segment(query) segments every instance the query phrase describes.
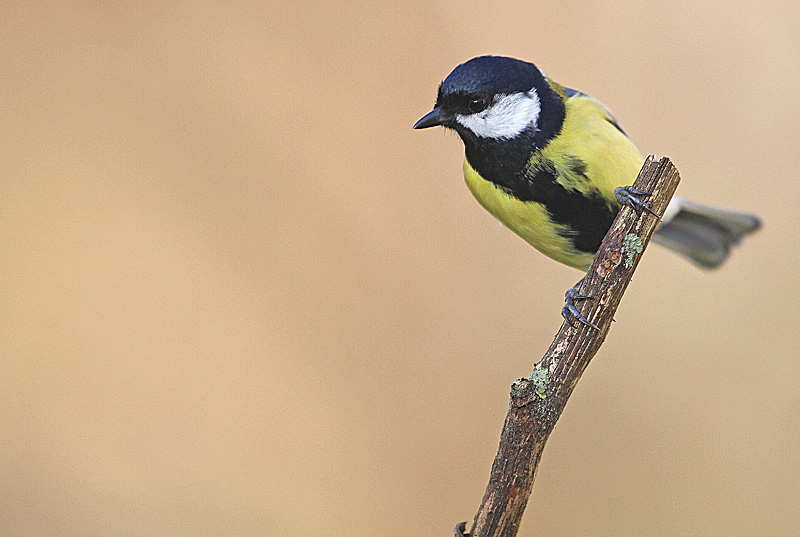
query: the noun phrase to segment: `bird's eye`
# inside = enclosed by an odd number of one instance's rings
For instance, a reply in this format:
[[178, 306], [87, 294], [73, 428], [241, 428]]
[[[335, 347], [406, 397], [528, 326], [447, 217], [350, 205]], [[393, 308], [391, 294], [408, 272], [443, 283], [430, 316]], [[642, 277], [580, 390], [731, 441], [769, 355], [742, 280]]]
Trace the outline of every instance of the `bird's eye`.
[[468, 106], [469, 110], [473, 113], [477, 113], [481, 112], [487, 108], [487, 100], [483, 98], [479, 98], [471, 100]]

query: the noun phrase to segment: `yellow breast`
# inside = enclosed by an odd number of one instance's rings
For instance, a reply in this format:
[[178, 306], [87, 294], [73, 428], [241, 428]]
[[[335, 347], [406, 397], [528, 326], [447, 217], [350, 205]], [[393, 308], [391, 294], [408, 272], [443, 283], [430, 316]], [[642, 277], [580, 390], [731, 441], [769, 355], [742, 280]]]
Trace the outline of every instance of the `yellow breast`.
[[[558, 183], [570, 190], [580, 190], [580, 182], [585, 184], [587, 180], [611, 204], [616, 204], [612, 195], [616, 187], [633, 184], [643, 160], [633, 143], [609, 121], [610, 115], [603, 105], [586, 96], [576, 96], [566, 100], [566, 117], [561, 133], [532, 158], [532, 162], [550, 161], [558, 173]], [[568, 238], [571, 231], [568, 226], [553, 221], [544, 205], [537, 202], [519, 200], [483, 177], [464, 159], [464, 173], [466, 182], [470, 190], [482, 206], [505, 225], [538, 250], [557, 261], [582, 270], [588, 269], [595, 255], [577, 250]], [[572, 164], [575, 158], [580, 159], [585, 165], [585, 177], [575, 175]]]
[[493, 183], [482, 178], [465, 158], [464, 165], [464, 175], [469, 189], [482, 206], [502, 223], [542, 253], [560, 262], [582, 270], [588, 269], [595, 255], [575, 250], [571, 242], [564, 237], [570, 231], [566, 227], [553, 222], [542, 204], [534, 202], [524, 202], [510, 195]]

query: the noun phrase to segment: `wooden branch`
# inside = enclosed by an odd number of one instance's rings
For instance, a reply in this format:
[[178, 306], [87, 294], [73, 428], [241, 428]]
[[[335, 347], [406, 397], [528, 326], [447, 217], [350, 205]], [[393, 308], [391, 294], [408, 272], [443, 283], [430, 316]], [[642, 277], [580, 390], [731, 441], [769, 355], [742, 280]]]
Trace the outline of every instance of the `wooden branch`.
[[[645, 212], [638, 214], [631, 208], [623, 207], [606, 235], [581, 287], [580, 294], [594, 299], [579, 302], [579, 309], [599, 330], [576, 324], [576, 328], [564, 323], [541, 361], [537, 363], [531, 377], [517, 380], [512, 384], [510, 402], [488, 486], [470, 532], [465, 534], [466, 522], [455, 527], [455, 537], [512, 537], [516, 535], [532, 488], [535, 475], [544, 446], [581, 375], [605, 339], [617, 307], [657, 223], [657, 219]], [[677, 170], [666, 156], [657, 162], [652, 155], [646, 160], [634, 185], [636, 189], [653, 194], [647, 200], [655, 213], [662, 214], [676, 189], [680, 178]]]

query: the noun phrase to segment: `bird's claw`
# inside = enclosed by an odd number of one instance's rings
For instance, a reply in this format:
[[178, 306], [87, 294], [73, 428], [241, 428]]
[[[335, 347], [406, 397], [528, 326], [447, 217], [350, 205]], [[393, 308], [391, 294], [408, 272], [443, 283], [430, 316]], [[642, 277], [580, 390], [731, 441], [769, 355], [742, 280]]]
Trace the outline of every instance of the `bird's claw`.
[[652, 195], [652, 193], [642, 191], [637, 189], [632, 186], [624, 186], [615, 188], [614, 193], [614, 198], [621, 204], [633, 208], [637, 213], [641, 213], [643, 210], [648, 212], [660, 220], [661, 217], [651, 209], [649, 205], [640, 198], [646, 198]]
[[593, 297], [586, 296], [578, 294], [580, 282], [576, 286], [569, 288], [565, 294], [565, 304], [561, 312], [562, 315], [568, 324], [574, 328], [576, 327], [574, 323], [576, 320], [580, 323], [593, 329], [598, 330], [600, 329], [588, 320], [575, 306], [575, 301], [582, 300], [594, 300]]

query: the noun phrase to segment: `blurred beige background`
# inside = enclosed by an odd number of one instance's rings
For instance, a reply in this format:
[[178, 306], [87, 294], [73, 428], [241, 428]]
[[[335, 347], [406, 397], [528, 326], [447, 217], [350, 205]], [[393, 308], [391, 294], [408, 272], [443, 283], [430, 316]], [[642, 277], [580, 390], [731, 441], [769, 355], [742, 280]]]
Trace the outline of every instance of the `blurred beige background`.
[[0, 398], [0, 535], [26, 536], [450, 535], [456, 522], [472, 519], [486, 485], [512, 379], [528, 374], [559, 326], [563, 293], [580, 275], [543, 257], [490, 218], [471, 197], [461, 178], [462, 143], [443, 131], [413, 131], [410, 126], [433, 105], [437, 85], [456, 64], [481, 53], [507, 54], [534, 61], [558, 81], [591, 94], [609, 105], [644, 153], [668, 154], [682, 171], [681, 196], [762, 213], [768, 225], [716, 273], [704, 273], [656, 246], [647, 251], [605, 345], [584, 376], [547, 446], [520, 535], [797, 535], [800, 530], [800, 371], [798, 309], [800, 25], [796, 2], [456, 2], [382, 3], [172, 2], [131, 3], [3, 2], [0, 12], [2, 327]]

